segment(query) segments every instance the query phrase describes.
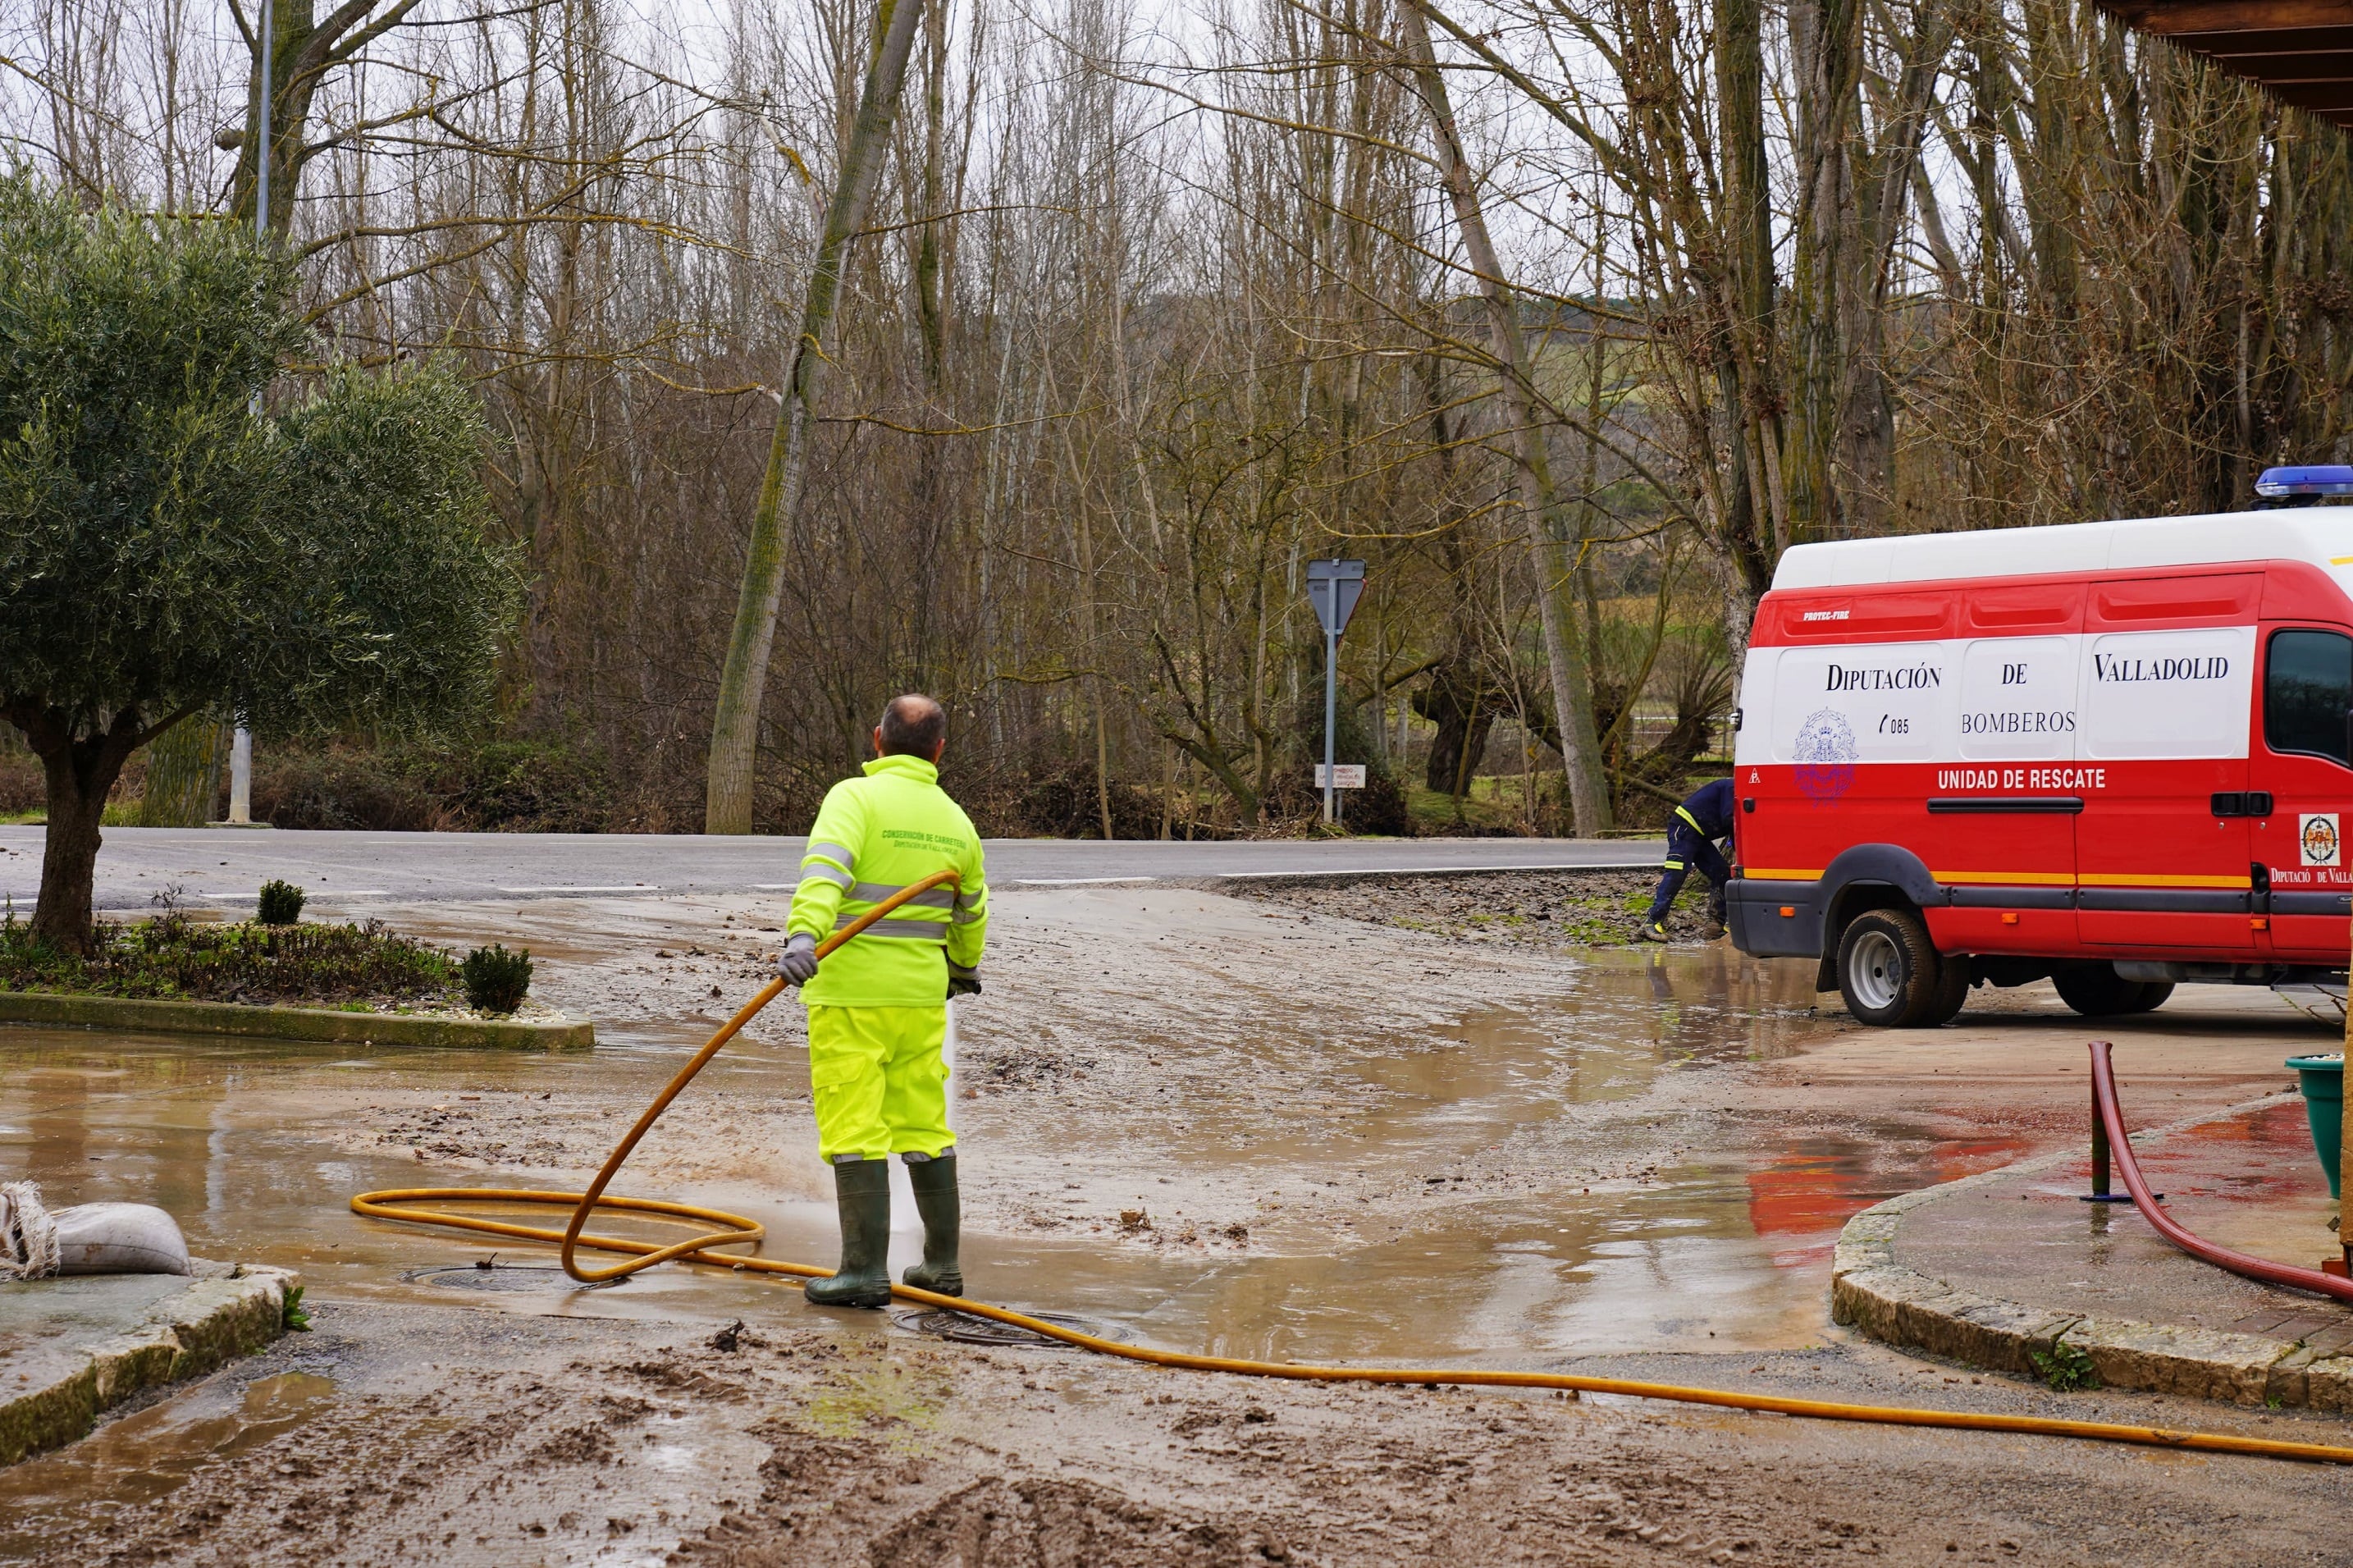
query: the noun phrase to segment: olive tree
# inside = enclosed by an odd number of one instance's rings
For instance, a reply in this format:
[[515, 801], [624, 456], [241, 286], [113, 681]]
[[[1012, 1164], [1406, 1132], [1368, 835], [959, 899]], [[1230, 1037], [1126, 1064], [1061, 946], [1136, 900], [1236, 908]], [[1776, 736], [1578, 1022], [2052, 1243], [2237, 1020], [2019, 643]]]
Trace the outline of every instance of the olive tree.
[[104, 801], [132, 755], [187, 716], [214, 707], [239, 713], [259, 734], [287, 736], [352, 725], [418, 732], [462, 723], [486, 707], [499, 649], [521, 599], [512, 556], [491, 537], [479, 476], [485, 434], [470, 393], [438, 366], [380, 373], [331, 368], [308, 397], [271, 415], [256, 414], [257, 397], [309, 334], [289, 308], [291, 271], [231, 227], [163, 220], [109, 206], [87, 212], [21, 178], [0, 179], [0, 715], [20, 731], [45, 768], [48, 828], [34, 934], [64, 947], [87, 945]]

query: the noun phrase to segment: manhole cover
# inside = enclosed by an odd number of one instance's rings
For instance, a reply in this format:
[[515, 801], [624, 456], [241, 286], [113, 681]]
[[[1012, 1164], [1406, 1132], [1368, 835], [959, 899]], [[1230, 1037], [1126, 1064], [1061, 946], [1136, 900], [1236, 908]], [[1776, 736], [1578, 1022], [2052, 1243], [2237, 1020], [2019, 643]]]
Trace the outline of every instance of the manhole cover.
[[405, 1280], [439, 1287], [499, 1292], [554, 1292], [602, 1288], [621, 1283], [618, 1279], [591, 1285], [574, 1280], [558, 1266], [476, 1263], [447, 1266], [407, 1272], [402, 1276]]
[[[1056, 1347], [1062, 1343], [1023, 1328], [950, 1309], [934, 1308], [894, 1313], [893, 1321], [902, 1329], [955, 1341], [1004, 1347]], [[1129, 1336], [1116, 1328], [1083, 1317], [1052, 1312], [1033, 1312], [1027, 1315], [1080, 1333], [1124, 1342]]]

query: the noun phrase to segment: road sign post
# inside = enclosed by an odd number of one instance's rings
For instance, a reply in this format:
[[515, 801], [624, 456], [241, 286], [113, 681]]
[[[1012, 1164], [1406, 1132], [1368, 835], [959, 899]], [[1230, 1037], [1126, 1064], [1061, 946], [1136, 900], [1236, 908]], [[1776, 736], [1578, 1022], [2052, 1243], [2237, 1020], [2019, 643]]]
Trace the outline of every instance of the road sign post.
[[1326, 639], [1326, 665], [1324, 763], [1319, 780], [1323, 788], [1323, 820], [1328, 824], [1336, 821], [1336, 794], [1334, 779], [1336, 730], [1336, 662], [1339, 641], [1364, 589], [1365, 564], [1362, 560], [1318, 559], [1307, 563], [1307, 594]]

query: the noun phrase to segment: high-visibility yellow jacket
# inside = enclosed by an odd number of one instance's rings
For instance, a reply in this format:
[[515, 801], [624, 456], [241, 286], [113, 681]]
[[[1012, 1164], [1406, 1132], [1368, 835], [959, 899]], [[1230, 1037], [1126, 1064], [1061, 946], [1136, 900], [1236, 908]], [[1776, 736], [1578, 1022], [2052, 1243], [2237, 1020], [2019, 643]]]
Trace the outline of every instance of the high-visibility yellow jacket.
[[987, 895], [981, 842], [966, 813], [939, 787], [934, 763], [899, 754], [866, 762], [862, 779], [843, 780], [829, 790], [812, 827], [787, 924], [787, 933], [807, 933], [820, 942], [900, 889], [938, 871], [955, 870], [960, 885], [927, 890], [827, 958], [802, 994], [806, 1002], [818, 1005], [894, 1007], [944, 1005], [950, 966], [967, 972], [980, 963], [987, 927]]

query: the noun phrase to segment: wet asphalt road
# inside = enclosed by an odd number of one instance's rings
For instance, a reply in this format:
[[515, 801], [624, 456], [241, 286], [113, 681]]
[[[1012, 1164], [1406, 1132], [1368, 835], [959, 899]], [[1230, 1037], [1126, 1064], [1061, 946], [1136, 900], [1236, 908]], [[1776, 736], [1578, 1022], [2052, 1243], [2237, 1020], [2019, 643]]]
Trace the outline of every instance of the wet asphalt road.
[[[805, 838], [682, 835], [464, 834], [109, 828], [98, 863], [95, 896], [100, 909], [143, 909], [164, 888], [177, 885], [188, 898], [235, 905], [273, 877], [292, 881], [315, 895], [401, 901], [786, 891], [794, 883]], [[987, 846], [990, 876], [998, 885], [1079, 885], [1100, 882], [1409, 871], [1533, 869], [1657, 863], [1662, 840], [1588, 841], [1513, 838], [1209, 842], [993, 840]], [[0, 894], [22, 911], [30, 909], [37, 895], [44, 829], [0, 826]]]

